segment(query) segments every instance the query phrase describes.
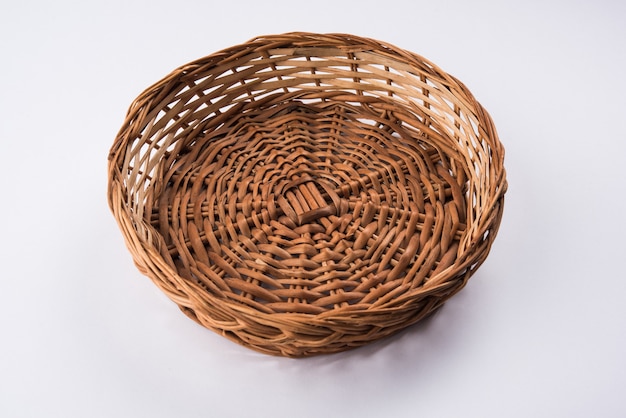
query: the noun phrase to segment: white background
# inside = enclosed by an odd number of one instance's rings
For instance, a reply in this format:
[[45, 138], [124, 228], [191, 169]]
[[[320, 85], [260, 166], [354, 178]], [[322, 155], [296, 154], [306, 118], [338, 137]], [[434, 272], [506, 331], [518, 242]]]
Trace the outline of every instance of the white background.
[[[0, 417], [626, 417], [626, 243], [626, 177], [623, 165], [626, 154], [626, 3], [618, 0], [481, 2], [457, 1], [231, 1], [214, 4], [208, 1], [2, 1], [0, 8], [0, 293]], [[134, 267], [106, 202], [106, 157], [129, 104], [143, 89], [184, 63], [260, 35], [295, 30], [351, 33], [383, 40], [423, 55], [463, 81], [493, 117], [507, 152], [505, 161], [510, 185], [501, 229], [490, 256], [465, 289], [431, 319], [382, 342], [342, 354], [297, 360], [266, 356], [241, 347], [191, 322]]]

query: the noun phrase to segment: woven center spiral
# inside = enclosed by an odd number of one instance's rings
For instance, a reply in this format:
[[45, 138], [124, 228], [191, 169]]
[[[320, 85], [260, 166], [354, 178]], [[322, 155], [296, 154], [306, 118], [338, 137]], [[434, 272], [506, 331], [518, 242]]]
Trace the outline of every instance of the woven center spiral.
[[[151, 222], [164, 237], [174, 267], [181, 276], [198, 284], [216, 296], [233, 300], [265, 313], [284, 312], [318, 314], [334, 309], [368, 309], [422, 284], [431, 276], [454, 263], [459, 238], [465, 226], [464, 183], [450, 174], [451, 160], [416, 132], [404, 130], [401, 124], [376, 112], [366, 116], [348, 105], [329, 102], [310, 104], [292, 102], [253, 112], [200, 138], [195, 138], [171, 160], [166, 176], [167, 182], [152, 213]], [[262, 113], [263, 123], [254, 121]]]

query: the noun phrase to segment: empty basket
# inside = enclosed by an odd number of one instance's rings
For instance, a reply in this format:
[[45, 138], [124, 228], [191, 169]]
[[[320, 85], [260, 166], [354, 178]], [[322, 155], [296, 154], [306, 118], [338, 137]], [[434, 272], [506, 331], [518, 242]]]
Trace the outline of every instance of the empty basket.
[[132, 105], [110, 152], [108, 200], [138, 269], [147, 276], [192, 319], [230, 339], [261, 352], [296, 357], [346, 350], [388, 336], [422, 319], [459, 291], [487, 256], [501, 220], [506, 183], [502, 148], [490, 117], [462, 83], [422, 57], [383, 42], [344, 34], [293, 33], [260, 37], [180, 67], [142, 93]]

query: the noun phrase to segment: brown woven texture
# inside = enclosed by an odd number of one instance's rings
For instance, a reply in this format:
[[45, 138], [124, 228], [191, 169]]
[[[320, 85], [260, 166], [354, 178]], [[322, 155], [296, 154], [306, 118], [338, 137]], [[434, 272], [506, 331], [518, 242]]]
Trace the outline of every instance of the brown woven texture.
[[429, 315], [463, 287], [488, 254], [501, 220], [506, 183], [502, 148], [490, 117], [462, 83], [420, 56], [376, 40], [341, 34], [292, 33], [260, 37], [182, 66], [143, 92], [134, 102], [109, 154], [109, 203], [139, 270], [146, 275], [192, 319], [232, 340], [265, 353], [296, 357], [341, 351], [388, 336]]

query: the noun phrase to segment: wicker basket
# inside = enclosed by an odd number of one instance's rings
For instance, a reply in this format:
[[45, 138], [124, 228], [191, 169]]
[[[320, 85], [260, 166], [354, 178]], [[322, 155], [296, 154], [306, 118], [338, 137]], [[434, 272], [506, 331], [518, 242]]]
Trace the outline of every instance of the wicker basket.
[[110, 152], [108, 201], [138, 268], [192, 319], [232, 340], [265, 353], [296, 357], [341, 351], [388, 336], [429, 315], [463, 287], [488, 254], [501, 220], [506, 183], [502, 148], [490, 117], [462, 83], [421, 57], [388, 44], [351, 35], [289, 34], [261, 37], [182, 66], [141, 94], [134, 102]]

